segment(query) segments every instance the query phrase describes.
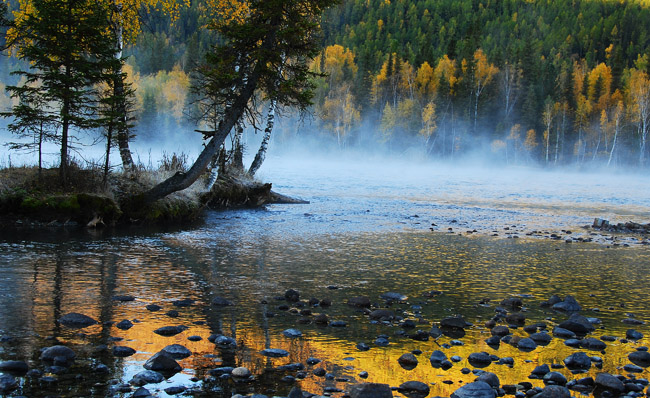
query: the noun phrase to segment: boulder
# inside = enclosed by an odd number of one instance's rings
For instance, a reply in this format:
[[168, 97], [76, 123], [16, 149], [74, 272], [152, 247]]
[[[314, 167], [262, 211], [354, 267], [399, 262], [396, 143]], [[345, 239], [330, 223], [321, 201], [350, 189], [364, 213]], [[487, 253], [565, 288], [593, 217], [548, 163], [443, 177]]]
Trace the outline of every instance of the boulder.
[[548, 333], [542, 332], [538, 332], [530, 335], [530, 338], [534, 341], [539, 345], [547, 345], [551, 342], [552, 338]]
[[523, 351], [532, 351], [536, 349], [537, 348], [537, 344], [536, 343], [533, 339], [529, 338], [522, 338], [517, 344], [517, 348]]
[[607, 346], [603, 341], [595, 338], [586, 338], [581, 341], [581, 347], [587, 349], [591, 350], [600, 351], [605, 350]]
[[523, 305], [523, 303], [521, 299], [516, 297], [510, 297], [512, 298], [507, 298], [501, 301], [500, 306], [509, 309], [516, 310], [520, 309]]
[[430, 362], [433, 368], [440, 368], [442, 363], [442, 362], [447, 360], [445, 353], [439, 350], [434, 350], [430, 357]]
[[[7, 375], [1, 374], [0, 377], [0, 394], [3, 394], [8, 393], [14, 390], [18, 387], [18, 383], [16, 379], [11, 375]], [[392, 394], [391, 397], [392, 398]]]
[[129, 320], [125, 320], [127, 319], [121, 321], [115, 325], [118, 329], [125, 330], [127, 330], [133, 327], [133, 323]]

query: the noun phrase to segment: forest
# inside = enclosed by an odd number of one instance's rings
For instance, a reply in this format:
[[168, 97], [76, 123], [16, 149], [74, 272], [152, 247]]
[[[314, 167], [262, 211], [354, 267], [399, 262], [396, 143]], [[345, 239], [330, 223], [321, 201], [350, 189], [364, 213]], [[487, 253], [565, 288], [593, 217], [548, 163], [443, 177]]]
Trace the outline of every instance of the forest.
[[[650, 124], [650, 10], [645, 1], [565, 0], [528, 1], [524, 0], [420, 0], [346, 0], [322, 14], [321, 53], [310, 62], [311, 71], [317, 73], [309, 129], [291, 109], [283, 113], [273, 137], [278, 142], [311, 138], [326, 140], [334, 148], [378, 149], [396, 153], [414, 153], [430, 159], [451, 159], [479, 151], [497, 161], [514, 164], [570, 165], [602, 164], [627, 168], [647, 167], [650, 153], [647, 143]], [[143, 14], [142, 26], [124, 47], [126, 79], [135, 93], [133, 134], [150, 135], [155, 126], [191, 126], [196, 112], [191, 90], [192, 74], [212, 45], [219, 41], [218, 35], [206, 28], [205, 0], [177, 4], [174, 16], [160, 5]], [[18, 84], [11, 72], [24, 66], [18, 59], [0, 57], [0, 86]], [[1, 87], [0, 108], [7, 109], [15, 100]], [[269, 102], [258, 104], [260, 114], [266, 112]], [[10, 10], [17, 10], [17, 2], [8, 1]]]

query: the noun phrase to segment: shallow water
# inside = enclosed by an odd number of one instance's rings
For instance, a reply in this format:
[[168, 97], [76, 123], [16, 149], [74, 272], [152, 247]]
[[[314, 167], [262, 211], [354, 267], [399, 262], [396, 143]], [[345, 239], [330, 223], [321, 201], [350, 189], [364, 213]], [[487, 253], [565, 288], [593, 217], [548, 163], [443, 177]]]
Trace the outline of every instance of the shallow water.
[[[233, 392], [286, 395], [293, 385], [321, 395], [326, 387], [346, 388], [347, 382], [315, 377], [307, 365], [307, 378], [292, 383], [281, 381], [282, 376], [297, 373], [273, 371], [274, 366], [321, 358], [320, 365], [338, 377], [359, 381], [358, 372], [368, 371], [368, 380], [397, 386], [408, 379], [431, 383], [431, 395], [447, 396], [475, 376], [460, 374], [470, 353], [480, 351], [515, 359], [514, 368], [493, 364], [484, 369], [498, 374], [503, 385], [526, 381], [533, 367], [543, 363], [558, 363], [575, 351], [558, 339], [527, 354], [503, 343], [497, 351], [484, 343], [490, 332], [482, 326], [502, 299], [515, 295], [523, 298], [529, 324], [546, 320], [550, 330], [567, 316], [538, 306], [552, 294], [576, 296], [586, 316], [602, 319], [594, 338], [605, 334], [623, 337], [628, 326], [620, 322], [630, 314], [649, 322], [650, 249], [640, 246], [626, 248], [530, 239], [504, 239], [503, 228], [518, 224], [528, 229], [575, 229], [597, 217], [626, 220], [647, 216], [650, 205], [647, 180], [632, 176], [563, 175], [519, 170], [508, 176], [484, 170], [454, 170], [440, 166], [423, 168], [375, 164], [371, 169], [348, 163], [327, 171], [323, 163], [284, 164], [272, 158], [263, 174], [281, 192], [311, 200], [310, 205], [270, 206], [265, 209], [206, 213], [205, 221], [182, 229], [164, 230], [11, 232], [0, 237], [0, 336], [13, 338], [0, 342], [0, 360], [23, 359], [33, 368], [44, 369], [38, 358], [40, 348], [62, 342], [77, 351], [79, 358], [73, 368], [52, 385], [24, 377], [15, 395], [108, 396], [115, 379], [126, 384], [150, 356], [169, 344], [183, 344], [194, 354], [180, 362], [184, 370], [162, 383], [145, 386], [163, 398], [165, 388], [178, 384], [212, 396], [230, 397]], [[458, 313], [474, 324], [460, 340], [465, 344], [444, 350], [448, 357], [459, 355], [464, 359], [448, 371], [432, 368], [427, 360], [432, 351], [451, 341], [449, 337], [420, 342], [401, 335], [399, 325], [372, 324], [365, 314], [344, 304], [349, 297], [364, 295], [382, 307], [381, 293], [398, 292], [409, 297], [407, 302], [390, 307], [400, 316], [420, 321], [417, 329], [429, 331], [432, 323]], [[302, 300], [331, 298], [333, 307], [310, 309], [348, 323], [345, 328], [298, 323], [299, 316], [277, 308], [286, 302], [275, 299], [291, 287], [300, 291]], [[605, 358], [603, 370], [620, 374], [628, 353], [649, 340], [609, 343], [605, 353], [588, 352]], [[246, 383], [209, 379], [207, 371], [219, 366], [247, 366], [257, 379]], [[59, 325], [56, 320], [68, 312], [81, 312], [98, 320], [100, 324], [76, 331]], [[431, 223], [499, 231], [501, 237], [430, 232]], [[415, 370], [405, 371], [396, 362], [400, 355], [415, 349], [423, 351]], [[206, 339], [214, 333], [235, 337], [239, 345], [234, 350], [217, 348]], [[169, 325], [186, 325], [188, 329], [172, 338], [155, 335], [152, 330]], [[138, 353], [123, 359], [111, 356], [113, 345], [132, 346]], [[268, 347], [289, 350], [289, 358], [265, 358], [258, 352]], [[216, 307], [209, 304], [216, 295], [234, 301], [234, 307]], [[379, 334], [391, 336], [389, 347], [377, 347], [372, 343]], [[125, 319], [134, 320], [134, 327], [123, 332], [112, 324]], [[104, 363], [112, 370], [107, 376], [91, 372], [96, 363]], [[283, 329], [300, 329], [304, 336], [295, 340], [282, 335]], [[120, 294], [134, 295], [135, 302], [117, 302], [110, 298]], [[196, 301], [191, 307], [174, 307], [173, 301], [188, 298]], [[354, 348], [358, 342], [367, 342], [372, 348], [365, 353]], [[153, 313], [144, 307], [153, 303], [164, 308]], [[429, 299], [422, 294], [434, 290], [443, 292]], [[171, 309], [180, 312], [175, 319], [164, 314]], [[196, 343], [186, 339], [194, 334], [204, 338]], [[644, 324], [635, 328], [647, 335], [650, 331]], [[575, 377], [562, 368], [569, 380]], [[649, 377], [646, 370], [637, 377]], [[513, 333], [526, 336], [519, 328]]]

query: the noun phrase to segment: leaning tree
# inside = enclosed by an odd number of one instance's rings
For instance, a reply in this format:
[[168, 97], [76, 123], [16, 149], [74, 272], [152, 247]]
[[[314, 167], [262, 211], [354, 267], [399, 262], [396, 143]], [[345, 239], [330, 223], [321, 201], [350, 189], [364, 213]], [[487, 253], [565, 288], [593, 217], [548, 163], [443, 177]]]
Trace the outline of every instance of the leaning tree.
[[206, 57], [206, 62], [198, 69], [198, 76], [193, 88], [200, 109], [210, 129], [202, 131], [207, 140], [202, 151], [187, 172], [179, 172], [142, 194], [140, 198], [145, 205], [188, 187], [202, 175], [236, 123], [246, 119], [255, 123], [259, 118], [256, 103], [259, 99], [273, 101], [277, 106], [294, 107], [304, 112], [311, 103], [314, 86], [312, 79], [315, 74], [309, 70], [308, 61], [317, 55], [319, 50], [318, 38], [320, 16], [326, 8], [336, 3], [336, 0], [249, 0], [245, 17], [218, 21], [210, 25], [220, 36], [222, 44], [213, 47]]

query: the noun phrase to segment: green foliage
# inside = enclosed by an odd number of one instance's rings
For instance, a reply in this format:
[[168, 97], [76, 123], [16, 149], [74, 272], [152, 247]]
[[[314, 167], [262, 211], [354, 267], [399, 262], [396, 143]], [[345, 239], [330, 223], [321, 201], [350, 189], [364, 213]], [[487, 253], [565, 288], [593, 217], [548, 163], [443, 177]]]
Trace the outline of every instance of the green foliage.
[[[66, 185], [67, 175], [69, 142], [72, 136], [72, 129], [86, 129], [100, 127], [101, 119], [96, 117], [98, 95], [96, 87], [99, 83], [110, 81], [114, 76], [113, 72], [120, 69], [119, 61], [116, 57], [115, 40], [108, 32], [108, 11], [97, 2], [90, 0], [33, 0], [33, 13], [27, 14], [17, 26], [19, 41], [18, 57], [30, 63], [30, 70], [14, 72], [25, 80], [22, 85], [7, 87], [12, 96], [20, 99], [20, 104], [14, 111], [18, 122], [14, 126], [15, 132], [33, 129], [29, 124], [37, 125], [39, 130], [45, 123], [53, 136], [60, 128], [61, 162], [61, 182]], [[32, 114], [37, 118], [31, 119]]]

